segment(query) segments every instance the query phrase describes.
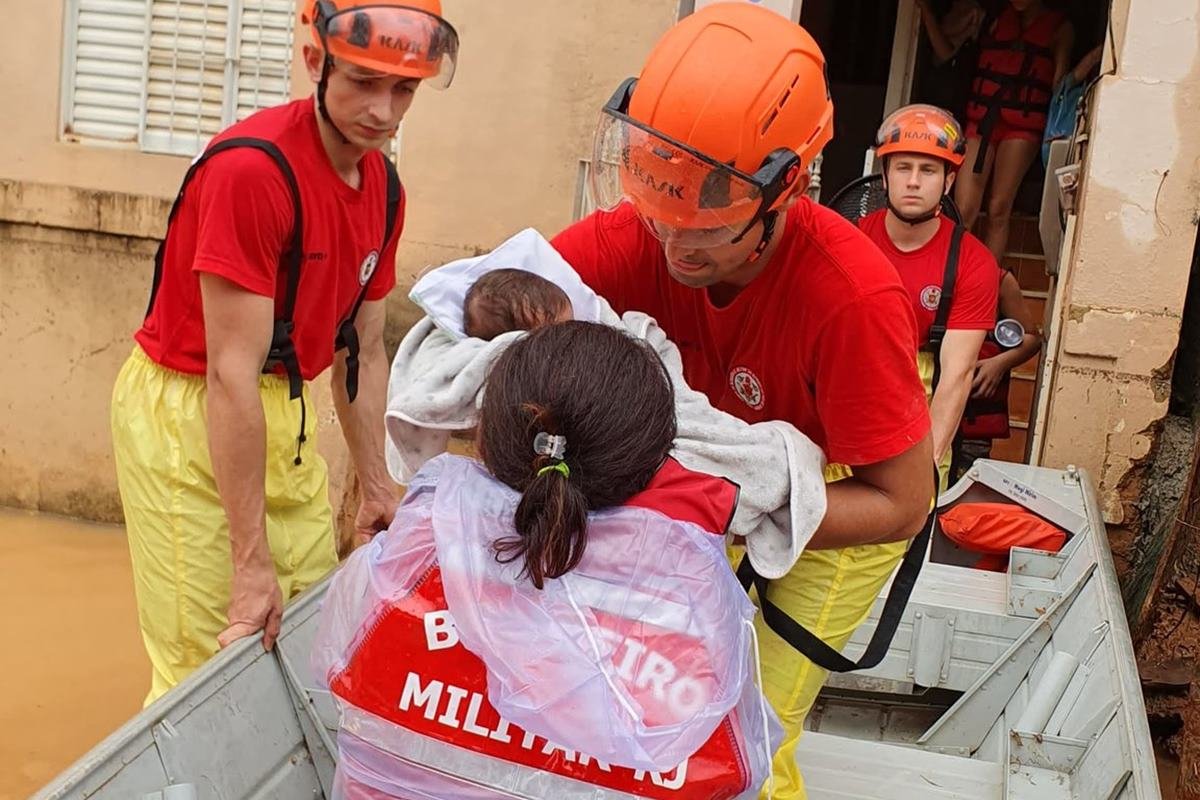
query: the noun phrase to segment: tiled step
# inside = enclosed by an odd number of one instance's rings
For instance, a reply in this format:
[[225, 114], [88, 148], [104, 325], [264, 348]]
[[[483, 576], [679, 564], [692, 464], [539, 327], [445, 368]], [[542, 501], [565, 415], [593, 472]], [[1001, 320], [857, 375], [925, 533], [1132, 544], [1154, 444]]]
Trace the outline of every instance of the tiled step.
[[1015, 273], [1023, 291], [1044, 293], [1049, 290], [1050, 278], [1045, 272], [1045, 260], [1043, 255], [1019, 254], [1010, 252], [1005, 256], [1003, 266]]
[[[1006, 252], [1011, 253], [1023, 254], [1027, 256], [1040, 256], [1043, 252], [1037, 217], [1030, 215], [1022, 215], [1018, 214], [1013, 216], [1010, 226], [1010, 233]], [[978, 237], [983, 239], [986, 228], [986, 213], [980, 213], [972, 232]]]
[[1033, 398], [1035, 382], [1033, 379], [1022, 379], [1016, 378], [1011, 383], [1009, 394], [1009, 411], [1010, 421], [1025, 423], [1029, 422]]

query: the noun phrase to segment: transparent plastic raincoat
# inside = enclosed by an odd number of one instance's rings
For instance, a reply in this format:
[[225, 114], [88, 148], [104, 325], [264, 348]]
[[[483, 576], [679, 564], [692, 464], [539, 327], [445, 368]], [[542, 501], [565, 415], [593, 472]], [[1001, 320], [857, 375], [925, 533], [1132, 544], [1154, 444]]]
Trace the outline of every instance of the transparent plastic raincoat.
[[314, 656], [315, 674], [327, 682], [341, 709], [338, 786], [344, 797], [421, 799], [470, 798], [751, 798], [764, 781], [780, 729], [757, 688], [752, 606], [724, 559], [722, 535], [737, 502], [737, 486], [666, 462], [648, 488], [620, 507], [590, 514], [586, 552], [576, 569], [538, 589], [520, 575], [521, 563], [497, 563], [491, 543], [515, 534], [511, 521], [520, 496], [494, 479], [474, 460], [447, 455], [431, 460], [415, 479], [390, 529], [356, 552], [338, 574], [326, 598]]

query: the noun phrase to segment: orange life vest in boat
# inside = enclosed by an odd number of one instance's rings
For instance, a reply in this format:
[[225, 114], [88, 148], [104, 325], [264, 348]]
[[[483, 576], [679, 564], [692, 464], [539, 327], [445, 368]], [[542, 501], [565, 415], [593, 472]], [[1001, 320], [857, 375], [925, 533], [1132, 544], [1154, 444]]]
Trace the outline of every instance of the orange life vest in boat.
[[938, 516], [942, 532], [961, 549], [981, 554], [975, 568], [1002, 572], [1007, 569], [1009, 553], [1014, 546], [1056, 552], [1060, 551], [1067, 541], [1066, 532], [1024, 508], [1006, 503], [979, 502], [975, 503], [959, 503]]

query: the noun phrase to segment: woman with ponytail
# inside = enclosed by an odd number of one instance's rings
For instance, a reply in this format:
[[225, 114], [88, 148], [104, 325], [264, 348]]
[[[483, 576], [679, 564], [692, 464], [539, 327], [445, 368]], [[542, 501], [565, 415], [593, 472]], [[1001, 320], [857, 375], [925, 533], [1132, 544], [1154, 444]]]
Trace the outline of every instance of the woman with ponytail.
[[540, 590], [546, 578], [558, 578], [577, 565], [586, 545], [587, 512], [618, 505], [644, 488], [664, 462], [675, 437], [674, 395], [666, 369], [652, 352], [624, 334], [594, 324], [565, 323], [555, 328], [537, 331], [501, 356], [486, 383], [478, 431], [478, 447], [485, 465], [495, 478], [522, 494], [513, 520], [517, 535], [499, 540], [495, 547], [500, 560], [522, 561], [525, 576]]
[[392, 527], [353, 554], [329, 588], [314, 657], [315, 675], [327, 684], [342, 710], [335, 798], [574, 797], [586, 789], [588, 798], [655, 796], [722, 798], [754, 797], [768, 774], [775, 723], [754, 681], [753, 608], [724, 560], [723, 535], [737, 501], [736, 485], [685, 469], [668, 456], [675, 436], [674, 397], [668, 375], [655, 353], [617, 329], [585, 322], [565, 322], [535, 330], [508, 347], [495, 363], [484, 388], [477, 439], [481, 462], [448, 454], [433, 460], [413, 479]]

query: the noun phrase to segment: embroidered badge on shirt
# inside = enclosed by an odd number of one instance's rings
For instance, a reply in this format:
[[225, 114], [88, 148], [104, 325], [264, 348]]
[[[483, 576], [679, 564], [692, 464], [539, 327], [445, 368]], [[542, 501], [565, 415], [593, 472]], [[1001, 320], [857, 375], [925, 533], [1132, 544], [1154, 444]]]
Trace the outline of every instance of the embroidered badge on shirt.
[[372, 250], [361, 263], [359, 277], [360, 285], [366, 285], [376, 270], [379, 258], [379, 254], [377, 250]]
[[930, 311], [936, 311], [940, 302], [941, 294], [941, 287], [936, 285], [930, 285], [921, 290], [920, 297], [920, 301], [923, 307]]
[[765, 404], [764, 394], [761, 383], [755, 374], [746, 367], [735, 367], [730, 374], [730, 384], [736, 395], [752, 409], [756, 411], [761, 411]]

